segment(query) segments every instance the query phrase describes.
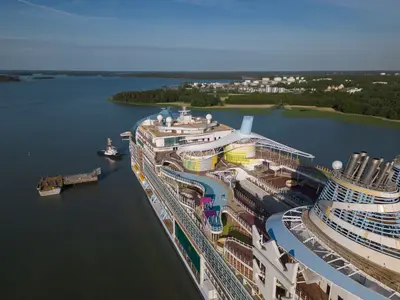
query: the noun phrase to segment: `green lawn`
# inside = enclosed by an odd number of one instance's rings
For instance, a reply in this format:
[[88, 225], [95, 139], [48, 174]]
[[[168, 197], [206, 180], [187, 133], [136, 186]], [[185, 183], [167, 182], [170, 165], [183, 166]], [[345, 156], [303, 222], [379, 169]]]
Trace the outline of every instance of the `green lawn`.
[[286, 117], [301, 118], [327, 118], [339, 120], [345, 122], [355, 123], [359, 124], [370, 125], [385, 127], [391, 128], [400, 129], [400, 122], [392, 121], [388, 121], [374, 117], [370, 116], [336, 113], [338, 112], [320, 111], [311, 109], [299, 108], [293, 108], [289, 110], [286, 109], [282, 111], [282, 115]]

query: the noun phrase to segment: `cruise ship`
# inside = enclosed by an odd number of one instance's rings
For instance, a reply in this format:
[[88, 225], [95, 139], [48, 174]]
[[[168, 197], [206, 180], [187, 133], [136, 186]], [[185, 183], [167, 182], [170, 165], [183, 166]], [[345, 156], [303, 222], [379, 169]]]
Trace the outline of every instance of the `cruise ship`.
[[160, 222], [195, 282], [204, 299], [302, 299], [306, 300], [400, 299], [400, 158], [386, 162], [381, 158], [374, 158], [365, 152], [353, 153], [345, 165], [340, 161], [334, 161], [331, 169], [315, 166], [313, 162], [314, 156], [252, 132], [253, 116], [244, 116], [240, 129], [234, 129], [213, 119], [212, 115], [194, 116], [184, 107], [177, 112], [168, 108], [138, 121], [131, 130], [130, 145], [131, 166]]

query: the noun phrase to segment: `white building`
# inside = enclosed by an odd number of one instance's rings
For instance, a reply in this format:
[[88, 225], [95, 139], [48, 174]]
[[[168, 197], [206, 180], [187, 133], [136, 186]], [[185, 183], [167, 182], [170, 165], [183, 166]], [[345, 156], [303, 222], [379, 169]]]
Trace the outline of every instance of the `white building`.
[[360, 88], [352, 88], [346, 91], [350, 94], [353, 94], [359, 92], [360, 92], [364, 89]]

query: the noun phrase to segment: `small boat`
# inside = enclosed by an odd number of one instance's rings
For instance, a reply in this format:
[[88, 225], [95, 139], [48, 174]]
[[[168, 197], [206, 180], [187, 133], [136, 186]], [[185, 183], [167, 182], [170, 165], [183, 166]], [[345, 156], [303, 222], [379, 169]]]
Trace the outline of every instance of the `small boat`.
[[129, 131], [127, 131], [120, 134], [120, 135], [123, 140], [126, 140], [130, 138], [131, 136], [131, 132]]
[[112, 141], [109, 137], [107, 140], [107, 146], [106, 150], [101, 150], [96, 153], [101, 156], [108, 157], [108, 158], [116, 160], [116, 159], [120, 159], [122, 158], [122, 154], [118, 152], [118, 150], [112, 145]]

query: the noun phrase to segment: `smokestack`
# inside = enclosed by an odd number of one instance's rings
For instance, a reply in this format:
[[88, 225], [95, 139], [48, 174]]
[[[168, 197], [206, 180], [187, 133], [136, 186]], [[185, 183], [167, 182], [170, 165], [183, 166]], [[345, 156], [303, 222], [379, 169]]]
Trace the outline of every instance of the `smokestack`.
[[385, 185], [392, 181], [392, 179], [394, 175], [394, 171], [392, 168], [390, 171], [389, 169], [388, 175], [385, 180], [384, 183]]
[[371, 182], [381, 162], [379, 159], [375, 158], [371, 161], [371, 162], [364, 175], [362, 179], [362, 181], [365, 185], [369, 185]]
[[360, 154], [359, 158], [357, 160], [356, 166], [353, 171], [351, 175], [351, 178], [354, 179], [354, 177], [357, 173], [361, 165], [361, 161], [362, 162], [364, 157], [365, 157], [367, 153], [364, 151], [363, 150]]
[[384, 178], [387, 174], [387, 173], [390, 169], [391, 162], [387, 162], [385, 166], [383, 165], [381, 165], [381, 167], [377, 177], [374, 183], [374, 185], [378, 187], [382, 182]]
[[360, 157], [360, 153], [354, 152], [356, 153], [353, 153], [349, 159], [349, 160], [344, 171], [343, 175], [346, 177], [350, 178], [353, 173], [353, 172], [355, 168], [359, 157]]
[[364, 171], [369, 160], [369, 156], [365, 156], [364, 158], [362, 155], [362, 162], [360, 159], [361, 163], [360, 166], [358, 170], [357, 175], [355, 178], [355, 181], [359, 181]]

